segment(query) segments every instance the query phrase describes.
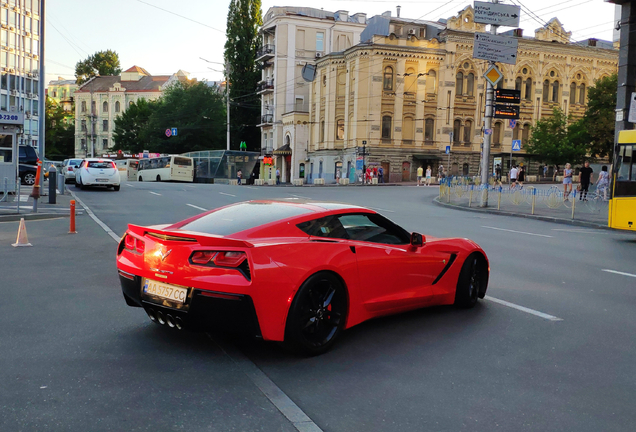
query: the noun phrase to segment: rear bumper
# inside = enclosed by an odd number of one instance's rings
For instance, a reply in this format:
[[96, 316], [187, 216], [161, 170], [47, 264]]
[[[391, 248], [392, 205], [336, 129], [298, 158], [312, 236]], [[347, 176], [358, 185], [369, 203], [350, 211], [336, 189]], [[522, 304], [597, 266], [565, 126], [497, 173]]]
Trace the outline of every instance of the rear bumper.
[[213, 292], [191, 288], [192, 292], [185, 304], [181, 306], [172, 306], [165, 302], [161, 302], [141, 294], [141, 282], [142, 278], [128, 273], [124, 276], [120, 273], [120, 281], [125, 299], [128, 305], [135, 307], [143, 307], [150, 316], [157, 316], [158, 311], [165, 317], [169, 316], [183, 324], [185, 328], [213, 330], [217, 329], [232, 333], [238, 333], [258, 337], [262, 336], [255, 308], [251, 296], [229, 293]]

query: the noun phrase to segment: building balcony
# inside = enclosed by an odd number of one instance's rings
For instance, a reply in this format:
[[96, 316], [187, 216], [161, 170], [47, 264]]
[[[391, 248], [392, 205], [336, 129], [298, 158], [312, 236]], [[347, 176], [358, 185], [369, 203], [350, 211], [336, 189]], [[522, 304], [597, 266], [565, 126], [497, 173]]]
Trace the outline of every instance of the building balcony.
[[274, 82], [273, 78], [268, 80], [262, 81], [263, 82], [259, 83], [256, 90], [257, 94], [261, 95], [263, 94], [272, 93], [274, 89]]
[[273, 114], [265, 114], [261, 115], [261, 121], [259, 125], [257, 125], [257, 127], [261, 127], [265, 126], [272, 125], [274, 121], [273, 120]]
[[265, 61], [270, 59], [274, 57], [275, 53], [275, 46], [272, 44], [266, 44], [261, 47], [257, 52], [256, 57], [256, 61]]
[[263, 70], [269, 67], [273, 67], [274, 65], [274, 63], [270, 61], [265, 61], [258, 67], [262, 70]]
[[261, 150], [261, 156], [271, 156], [273, 153], [273, 147], [262, 147]]

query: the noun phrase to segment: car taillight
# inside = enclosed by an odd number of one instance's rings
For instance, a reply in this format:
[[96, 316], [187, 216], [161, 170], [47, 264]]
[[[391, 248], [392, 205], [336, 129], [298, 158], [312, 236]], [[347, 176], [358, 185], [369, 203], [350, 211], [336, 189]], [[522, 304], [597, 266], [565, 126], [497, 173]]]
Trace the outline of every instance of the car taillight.
[[235, 251], [195, 251], [191, 257], [191, 262], [195, 264], [206, 265], [212, 263], [217, 266], [224, 267], [238, 267], [246, 258], [245, 252]]
[[200, 264], [203, 265], [207, 264], [213, 259], [216, 252], [201, 251], [197, 251], [195, 252], [194, 252], [191, 258], [192, 262], [196, 264]]
[[129, 235], [127, 235], [125, 239], [125, 245], [126, 249], [133, 250], [135, 249], [135, 243], [136, 239], [133, 237]]
[[69, 171], [73, 171], [73, 167], [68, 167], [67, 170]]
[[116, 164], [113, 162], [111, 162], [111, 168], [116, 169], [117, 169]]
[[141, 254], [143, 254], [145, 250], [145, 242], [132, 236], [128, 235], [126, 235], [125, 240], [125, 248], [131, 251], [135, 251]]
[[136, 240], [136, 251], [141, 254], [143, 254], [145, 250], [145, 242], [141, 240], [137, 239]]

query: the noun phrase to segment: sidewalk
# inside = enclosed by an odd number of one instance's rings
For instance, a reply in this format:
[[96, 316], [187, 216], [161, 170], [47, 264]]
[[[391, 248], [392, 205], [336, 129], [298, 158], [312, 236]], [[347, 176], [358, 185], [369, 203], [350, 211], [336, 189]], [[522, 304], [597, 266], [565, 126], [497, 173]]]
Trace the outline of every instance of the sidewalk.
[[[49, 204], [49, 196], [41, 196], [38, 202], [38, 209], [37, 213], [33, 213], [33, 209], [34, 199], [29, 196], [32, 192], [32, 186], [21, 186], [20, 191], [19, 204], [16, 196], [12, 194], [8, 194], [8, 202], [4, 201], [0, 202], [0, 222], [19, 220], [24, 217], [26, 220], [41, 219], [46, 219], [62, 217], [68, 217], [70, 213], [70, 202], [73, 198], [67, 188], [64, 195], [57, 194], [56, 199], [56, 204]], [[82, 210], [81, 206], [76, 206], [76, 215], [82, 214]], [[5, 196], [0, 192], [0, 200]]]

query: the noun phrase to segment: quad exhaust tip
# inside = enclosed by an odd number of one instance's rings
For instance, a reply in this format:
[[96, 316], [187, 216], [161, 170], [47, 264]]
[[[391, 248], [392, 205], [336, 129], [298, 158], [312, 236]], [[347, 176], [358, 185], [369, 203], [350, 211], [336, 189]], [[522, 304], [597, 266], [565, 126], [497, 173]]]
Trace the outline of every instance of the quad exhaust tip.
[[174, 317], [169, 314], [165, 314], [161, 311], [156, 311], [152, 309], [148, 308], [146, 312], [151, 321], [156, 322], [162, 325], [166, 324], [171, 328], [176, 328], [181, 331], [185, 326], [185, 325], [181, 317]]

